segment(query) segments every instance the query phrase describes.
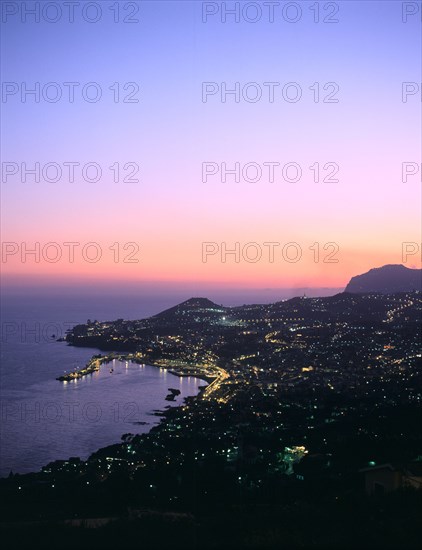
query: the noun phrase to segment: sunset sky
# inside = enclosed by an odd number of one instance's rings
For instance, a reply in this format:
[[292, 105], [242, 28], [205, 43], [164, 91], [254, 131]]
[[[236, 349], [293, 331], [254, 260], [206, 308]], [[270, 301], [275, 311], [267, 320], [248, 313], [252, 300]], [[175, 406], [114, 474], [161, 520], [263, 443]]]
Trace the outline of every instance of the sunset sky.
[[[172, 1], [139, 2], [138, 23], [113, 22], [112, 2], [101, 2], [102, 18], [90, 24], [75, 9], [75, 21], [21, 21], [21, 14], [11, 15], [2, 24], [2, 121], [1, 126], [3, 279], [6, 286], [56, 283], [109, 285], [135, 282], [254, 288], [344, 287], [351, 276], [388, 263], [402, 263], [402, 242], [415, 243], [405, 265], [421, 267], [421, 14], [410, 15], [417, 2], [407, 2], [409, 13], [403, 22], [403, 2], [381, 1], [341, 1], [333, 24], [321, 21], [329, 12], [326, 2], [320, 2], [320, 23], [314, 22], [315, 12], [308, 9], [316, 2], [300, 2], [301, 14], [296, 23], [283, 20], [282, 3], [274, 8], [274, 23], [265, 11], [256, 23], [230, 16], [222, 23], [222, 2]], [[232, 170], [236, 164], [256, 163], [262, 170], [261, 181], [236, 181], [232, 174], [222, 181], [221, 164]], [[56, 162], [64, 171], [57, 183], [29, 175], [22, 182], [21, 163], [30, 168]], [[21, 99], [23, 83], [31, 90], [36, 84], [58, 83], [49, 89], [52, 98], [58, 85], [64, 96], [55, 103], [28, 94], [25, 104]], [[120, 179], [130, 173], [122, 167], [128, 162], [139, 164], [138, 182], [113, 181], [115, 162], [120, 164]], [[80, 167], [92, 162], [102, 166], [102, 176], [98, 182], [84, 181]], [[95, 103], [82, 98], [81, 88], [95, 81], [103, 96]], [[293, 162], [303, 170], [300, 181], [283, 180], [283, 166]], [[138, 83], [137, 104], [121, 101], [133, 88], [123, 89], [127, 82]], [[326, 162], [340, 166], [334, 181], [324, 182]], [[231, 90], [240, 82], [240, 102], [232, 94], [221, 100], [223, 82]], [[68, 102], [66, 82], [78, 82], [73, 103]], [[402, 101], [402, 82], [417, 83], [416, 88]], [[219, 173], [203, 178], [203, 163], [219, 168]], [[78, 162], [73, 183], [63, 163]], [[22, 255], [24, 248], [31, 249], [40, 242], [40, 256]], [[203, 97], [203, 82], [210, 82], [216, 94]], [[401, 181], [404, 161], [416, 173]], [[237, 241], [241, 256], [224, 255], [224, 246], [233, 250]], [[274, 102], [269, 101], [267, 82], [274, 82]], [[203, 23], [203, 9], [219, 9]], [[315, 170], [315, 162], [320, 164], [320, 182], [313, 181]], [[246, 100], [257, 90], [263, 93], [257, 102]], [[269, 181], [268, 163], [274, 163], [274, 181]], [[75, 243], [73, 262], [69, 261], [69, 242]], [[297, 102], [288, 101], [300, 88], [302, 95]], [[275, 243], [273, 262], [266, 243]], [[204, 243], [211, 243], [206, 250], [214, 252], [203, 258]], [[331, 251], [337, 263], [324, 263]], [[323, 102], [329, 92], [338, 102]], [[119, 83], [119, 102], [113, 101], [116, 88]], [[137, 263], [124, 262], [130, 252]], [[295, 251], [302, 251], [296, 262], [291, 261]], [[319, 242], [320, 258], [315, 262], [316, 247]], [[97, 263], [92, 260], [98, 250], [102, 251]], [[59, 246], [62, 258], [53, 262]], [[294, 10], [283, 14], [294, 19]], [[294, 241], [296, 249], [283, 246]], [[313, 101], [319, 87], [319, 102]], [[247, 174], [254, 179], [253, 166]]]

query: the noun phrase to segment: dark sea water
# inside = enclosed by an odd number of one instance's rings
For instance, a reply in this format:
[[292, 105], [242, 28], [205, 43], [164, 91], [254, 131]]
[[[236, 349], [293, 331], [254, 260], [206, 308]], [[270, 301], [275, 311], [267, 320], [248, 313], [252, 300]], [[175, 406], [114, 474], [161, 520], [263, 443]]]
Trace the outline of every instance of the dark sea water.
[[159, 418], [153, 415], [154, 410], [162, 410], [170, 404], [165, 399], [169, 387], [181, 389], [173, 405], [180, 405], [185, 397], [198, 394], [198, 385], [205, 385], [204, 381], [193, 378], [179, 378], [159, 368], [115, 361], [112, 374], [110, 370], [111, 364], [102, 366], [99, 372], [70, 383], [60, 382], [54, 379], [65, 372], [82, 366], [99, 350], [69, 346], [63, 342], [56, 341], [70, 326], [91, 319], [105, 320], [145, 318], [177, 303], [177, 298], [154, 298], [134, 300], [133, 297], [99, 296], [80, 299], [70, 296], [63, 297], [27, 296], [3, 296], [1, 303], [1, 359], [0, 382], [1, 415], [0, 436], [0, 476], [8, 475], [10, 471], [22, 473], [38, 470], [50, 461], [77, 456], [85, 459], [100, 447], [119, 442], [123, 433], [143, 433], [159, 422]]
[[[58, 341], [72, 325], [90, 320], [140, 319], [150, 316], [194, 296], [205, 296], [220, 304], [229, 305], [270, 302], [298, 295], [298, 291], [281, 292], [276, 289], [265, 289], [256, 292], [232, 291], [218, 291], [207, 293], [193, 290], [140, 293], [123, 296], [115, 293], [101, 294], [95, 287], [81, 293], [56, 291], [48, 292], [5, 293], [1, 294], [1, 346], [0, 379], [1, 418], [0, 429], [0, 476], [8, 475], [10, 471], [22, 473], [37, 471], [50, 461], [78, 456], [84, 459], [101, 447], [119, 442], [122, 434], [147, 432], [160, 419], [152, 412], [170, 405], [165, 399], [170, 386], [182, 391], [173, 404], [180, 405], [185, 397], [198, 394], [198, 386], [206, 382], [193, 378], [180, 378], [156, 367], [116, 363], [112, 374], [108, 365], [102, 366], [100, 372], [66, 384], [57, 381], [55, 377], [85, 365], [97, 349], [77, 348]], [[334, 294], [336, 289], [323, 292], [314, 291], [315, 295]]]

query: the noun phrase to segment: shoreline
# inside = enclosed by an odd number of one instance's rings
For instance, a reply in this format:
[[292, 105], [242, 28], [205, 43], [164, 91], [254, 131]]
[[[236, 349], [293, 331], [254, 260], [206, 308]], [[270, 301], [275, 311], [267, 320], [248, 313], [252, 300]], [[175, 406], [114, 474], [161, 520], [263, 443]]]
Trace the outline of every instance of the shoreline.
[[[114, 360], [125, 361], [129, 361], [135, 364], [140, 364], [170, 371], [171, 374], [182, 378], [191, 376], [208, 382], [204, 376], [196, 376], [180, 373], [162, 365], [141, 361], [138, 357], [138, 360], [132, 357], [130, 358], [126, 355], [117, 354], [115, 355], [108, 355], [99, 357], [94, 355], [87, 363], [85, 367], [74, 372], [86, 371], [77, 378], [72, 378], [72, 380], [78, 380], [85, 376], [94, 372], [98, 371], [101, 365], [106, 365]], [[151, 417], [151, 422], [145, 421], [133, 423], [137, 427], [148, 426], [147, 430], [141, 433], [149, 433], [166, 421], [167, 416], [170, 410], [186, 406], [186, 399], [195, 399], [201, 396], [204, 391], [208, 386], [198, 385], [196, 395], [183, 397], [182, 402], [170, 401], [166, 401], [166, 405], [159, 409], [153, 409], [146, 414]], [[84, 462], [88, 462], [91, 456], [105, 449], [122, 443], [118, 440], [103, 446], [99, 446], [85, 454], [86, 458], [80, 459]], [[36, 466], [33, 470], [23, 472], [15, 471], [15, 469], [11, 468], [15, 474], [24, 476], [29, 475], [38, 475], [47, 464], [42, 464], [38, 470]], [[7, 479], [10, 472], [0, 475], [0, 479]], [[63, 460], [62, 457], [49, 461], [53, 463], [57, 461]], [[96, 368], [89, 371], [89, 369], [95, 363]], [[152, 421], [154, 417], [158, 421]], [[55, 379], [59, 380], [60, 376]]]
[[[87, 362], [85, 367], [57, 377], [56, 380], [63, 382], [67, 382], [80, 379], [85, 376], [98, 372], [102, 364], [107, 364], [115, 360], [124, 361], [128, 361], [137, 364], [148, 365], [157, 368], [163, 369], [178, 377], [192, 377], [200, 379], [206, 382], [209, 386], [219, 376], [207, 376], [206, 374], [199, 372], [187, 372], [179, 371], [178, 367], [159, 364], [144, 358], [137, 357], [136, 355], [130, 353], [126, 355], [95, 355]], [[179, 368], [201, 368], [196, 365], [187, 365], [184, 367]]]

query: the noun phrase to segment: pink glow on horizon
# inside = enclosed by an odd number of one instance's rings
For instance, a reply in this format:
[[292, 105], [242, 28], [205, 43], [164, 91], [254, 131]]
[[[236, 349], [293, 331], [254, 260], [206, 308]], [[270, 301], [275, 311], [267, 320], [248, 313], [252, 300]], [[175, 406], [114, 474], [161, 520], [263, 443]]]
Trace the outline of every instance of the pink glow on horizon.
[[[421, 171], [403, 182], [402, 162], [420, 163], [421, 139], [421, 101], [417, 93], [402, 102], [402, 81], [420, 82], [420, 20], [403, 24], [397, 2], [341, 2], [341, 21], [334, 25], [315, 24], [309, 16], [297, 24], [201, 24], [201, 2], [144, 2], [140, 25], [56, 26], [5, 26], [4, 81], [99, 81], [105, 90], [104, 102], [20, 102], [14, 98], [2, 107], [2, 131], [9, 139], [2, 146], [2, 160], [28, 163], [98, 162], [104, 172], [100, 182], [90, 183], [77, 176], [74, 182], [22, 181], [18, 174], [2, 184], [2, 242], [26, 243], [29, 249], [35, 243], [98, 242], [103, 252], [101, 260], [90, 264], [77, 253], [74, 262], [22, 261], [19, 253], [2, 260], [3, 281], [29, 283], [33, 279], [107, 283], [147, 281], [244, 287], [344, 287], [352, 276], [389, 263], [421, 267]], [[217, 96], [203, 103], [200, 84], [208, 81], [231, 82], [300, 82], [304, 97], [298, 102], [220, 102]], [[279, 166], [271, 183], [265, 173], [258, 182], [236, 181], [230, 175], [224, 183], [219, 174], [203, 181], [203, 162], [239, 164], [297, 163], [304, 172], [299, 182], [284, 181]], [[242, 246], [255, 241], [263, 248], [263, 257], [256, 263], [213, 255], [203, 262], [203, 242]], [[107, 86], [112, 82], [138, 80], [141, 85], [140, 102], [135, 104], [114, 103]], [[272, 264], [265, 255], [264, 243], [299, 243], [303, 255], [297, 263], [286, 262], [279, 253]], [[115, 163], [136, 162], [140, 167], [138, 183], [114, 182], [109, 167]], [[338, 82], [338, 103], [315, 102], [309, 88], [313, 83]], [[138, 263], [114, 262], [110, 245], [139, 244]], [[338, 182], [313, 181], [311, 166], [333, 162], [339, 165]], [[324, 244], [338, 243], [337, 263], [324, 263]], [[415, 243], [415, 252], [404, 260], [402, 242]], [[309, 246], [319, 242], [322, 256], [317, 263]]]

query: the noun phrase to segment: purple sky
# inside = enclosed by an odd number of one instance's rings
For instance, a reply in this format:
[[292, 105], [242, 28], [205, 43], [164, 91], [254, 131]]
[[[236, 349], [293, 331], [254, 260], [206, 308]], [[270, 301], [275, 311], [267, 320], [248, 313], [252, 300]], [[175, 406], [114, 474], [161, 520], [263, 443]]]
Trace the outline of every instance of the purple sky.
[[[113, 22], [112, 2], [98, 2], [102, 15], [96, 24], [85, 21], [81, 6], [75, 8], [75, 22], [69, 23], [66, 11], [57, 23], [22, 19], [22, 2], [3, 3], [17, 5], [17, 14], [2, 14], [2, 71], [3, 93], [1, 133], [3, 274], [5, 283], [31, 284], [51, 280], [82, 284], [162, 282], [173, 285], [257, 288], [274, 287], [343, 287], [351, 276], [386, 263], [404, 263], [409, 267], [420, 267], [421, 217], [421, 2], [376, 1], [318, 2], [320, 22], [316, 23], [315, 2], [300, 2], [285, 10], [286, 2], [274, 2], [274, 23], [263, 3], [252, 2], [248, 12], [242, 12], [246, 2], [239, 2], [239, 23], [231, 15], [222, 23], [224, 6], [233, 7], [237, 2], [161, 1], [128, 3], [139, 8], [136, 24], [121, 21], [130, 14], [125, 2], [120, 2], [119, 22]], [[84, 181], [82, 166], [96, 162], [103, 171], [98, 182]], [[42, 168], [48, 163], [57, 163], [63, 171], [60, 181], [46, 181]], [[91, 81], [103, 92], [98, 102], [88, 102], [82, 95], [82, 88]], [[29, 168], [40, 162], [40, 182], [30, 175], [22, 182], [22, 162]], [[87, 244], [94, 241], [102, 256], [96, 263], [87, 259]], [[22, 90], [40, 83], [40, 102], [30, 95], [22, 103]], [[138, 181], [122, 182], [135, 164], [139, 166]], [[46, 242], [58, 243], [62, 256], [57, 262], [51, 261], [57, 248], [45, 249]], [[129, 82], [138, 83], [137, 103], [122, 102], [135, 88]], [[239, 169], [239, 182], [232, 174], [222, 179], [223, 163], [230, 169]], [[65, 163], [76, 162], [74, 182], [69, 180]], [[67, 82], [76, 82], [74, 103], [69, 103]], [[45, 99], [42, 90], [51, 98], [58, 89], [64, 94], [55, 104]], [[233, 89], [238, 82], [239, 103], [233, 93], [222, 97], [222, 88]], [[80, 243], [71, 262], [66, 242]], [[402, 97], [403, 81], [410, 83], [405, 103]], [[39, 244], [37, 255], [21, 254]], [[119, 182], [109, 166], [120, 166]], [[274, 102], [269, 101], [269, 82], [273, 82]], [[203, 97], [204, 81], [214, 93]], [[203, 10], [216, 13], [203, 22]], [[271, 262], [270, 247], [263, 243], [276, 243]], [[257, 23], [250, 22], [258, 12], [263, 11]], [[331, 181], [323, 181], [337, 165]], [[253, 103], [254, 93], [262, 93], [261, 99]], [[298, 92], [302, 95], [297, 102], [290, 101]], [[250, 181], [261, 170], [261, 180]], [[120, 94], [117, 104], [114, 100], [118, 85]], [[270, 182], [269, 162], [275, 174]], [[314, 182], [318, 165], [320, 182]], [[323, 23], [323, 17], [339, 22]], [[46, 178], [54, 179], [52, 167]], [[94, 17], [93, 7], [85, 16]]]

